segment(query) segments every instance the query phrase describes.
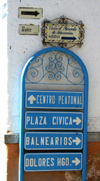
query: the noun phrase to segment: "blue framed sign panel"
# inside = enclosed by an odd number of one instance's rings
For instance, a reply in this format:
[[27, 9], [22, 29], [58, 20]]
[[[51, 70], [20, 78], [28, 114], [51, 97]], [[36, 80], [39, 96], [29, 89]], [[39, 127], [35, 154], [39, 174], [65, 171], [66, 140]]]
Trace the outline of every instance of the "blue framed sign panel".
[[64, 133], [66, 132], [26, 132], [25, 135], [24, 148], [27, 150], [79, 150], [83, 148], [83, 134], [78, 132]]
[[83, 92], [76, 92], [60, 91], [43, 91], [31, 90], [27, 90], [26, 93], [26, 108], [42, 108], [49, 109], [47, 108], [64, 109], [82, 109], [83, 107], [84, 101], [83, 103], [84, 99], [83, 96]]
[[82, 170], [82, 153], [28, 153], [24, 155], [24, 171], [28, 172], [32, 172], [49, 171], [71, 171]]
[[27, 111], [25, 114], [25, 129], [28, 130], [82, 130], [83, 128], [83, 113], [81, 112], [64, 112], [58, 111], [60, 112], [50, 111]]
[[[29, 59], [24, 68], [22, 73], [21, 82], [21, 108], [20, 113], [21, 117], [20, 122], [20, 129], [19, 152], [19, 181], [23, 181], [23, 170], [28, 171], [35, 171], [34, 165], [30, 170], [31, 164], [36, 156], [36, 164], [39, 157], [43, 158], [43, 153], [38, 153], [37, 155], [30, 153], [26, 153], [24, 157], [24, 151], [25, 135], [30, 133], [25, 133], [25, 129], [29, 131], [29, 130], [40, 129], [43, 127], [38, 125], [33, 127], [33, 123], [34, 116], [39, 118], [39, 115], [43, 109], [43, 117], [46, 116], [46, 119], [48, 119], [48, 115], [47, 115], [49, 111], [54, 112], [55, 118], [56, 116], [55, 111], [59, 111], [58, 116], [63, 114], [65, 119], [65, 116], [61, 110], [65, 110], [68, 118], [72, 116], [72, 127], [68, 126], [69, 127], [65, 126], [65, 130], [69, 129], [76, 132], [80, 129], [83, 135], [83, 142], [82, 151], [78, 150], [79, 154], [73, 151], [73, 155], [72, 153], [66, 153], [68, 155], [64, 156], [65, 153], [60, 153], [59, 154], [61, 158], [63, 157], [68, 159], [70, 164], [67, 166], [59, 166], [59, 171], [68, 170], [82, 170], [82, 181], [86, 181], [86, 166], [87, 144], [87, 126], [88, 104], [88, 76], [86, 68], [81, 59], [75, 54], [71, 51], [63, 48], [55, 47], [50, 47], [52, 48], [47, 48], [40, 51], [35, 54]], [[49, 167], [49, 171], [56, 171], [58, 168], [56, 164], [57, 162], [57, 153], [44, 153], [44, 158], [50, 165], [50, 159], [52, 155], [55, 161], [53, 168]], [[55, 129], [52, 124], [53, 115], [50, 113], [50, 121], [47, 125], [51, 129]], [[49, 104], [47, 103], [47, 99], [42, 96], [55, 96], [51, 98]], [[58, 129], [62, 130], [64, 126], [62, 124], [55, 127]], [[45, 165], [43, 169], [38, 167], [38, 171], [46, 171]], [[33, 116], [32, 112], [37, 110], [37, 111], [41, 110], [41, 111]], [[42, 90], [38, 90], [40, 84], [43, 88]], [[77, 118], [80, 125], [80, 127], [76, 126], [77, 124]], [[79, 112], [83, 114], [83, 116], [79, 116]], [[75, 117], [74, 111], [78, 115]], [[57, 84], [58, 89], [54, 88]], [[45, 85], [47, 89], [43, 90]], [[82, 90], [79, 89], [82, 85]], [[70, 115], [71, 111], [74, 114]], [[48, 128], [44, 126], [43, 130], [44, 129]], [[78, 87], [74, 89], [75, 85]], [[58, 100], [58, 95], [59, 96], [59, 103]], [[73, 99], [74, 95], [76, 97]], [[65, 86], [65, 88], [62, 87]], [[45, 90], [45, 95], [44, 93]]]

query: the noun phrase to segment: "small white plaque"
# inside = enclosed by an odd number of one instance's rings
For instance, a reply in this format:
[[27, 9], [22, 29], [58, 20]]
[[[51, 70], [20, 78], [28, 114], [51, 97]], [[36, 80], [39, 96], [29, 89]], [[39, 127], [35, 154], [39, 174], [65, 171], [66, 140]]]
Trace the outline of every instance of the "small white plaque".
[[43, 14], [43, 9], [41, 8], [32, 8], [32, 7], [30, 8], [26, 8], [22, 7], [24, 8], [20, 7], [19, 10], [19, 18], [32, 19], [38, 19], [42, 18]]
[[22, 35], [38, 35], [39, 33], [39, 25], [30, 25], [24, 24], [20, 24], [19, 27], [19, 34]]

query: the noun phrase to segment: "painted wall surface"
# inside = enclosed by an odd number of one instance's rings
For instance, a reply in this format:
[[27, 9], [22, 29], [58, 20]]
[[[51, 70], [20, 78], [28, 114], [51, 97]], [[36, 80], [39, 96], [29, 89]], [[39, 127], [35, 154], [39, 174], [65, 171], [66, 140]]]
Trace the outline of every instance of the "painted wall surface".
[[0, 89], [0, 103], [1, 101], [0, 108], [0, 114], [1, 118], [0, 123], [1, 124], [0, 129], [0, 133], [5, 133], [5, 132], [7, 128], [7, 124], [8, 110], [8, 96], [7, 85], [8, 75], [7, 71], [8, 72], [7, 68], [8, 64], [7, 51], [7, 18], [6, 13], [7, 8], [6, 4], [6, 0], [2, 0], [4, 1], [0, 1], [0, 81], [2, 85]]
[[[30, 0], [8, 0], [7, 4], [8, 8], [7, 13], [7, 47], [8, 51], [7, 55], [8, 63], [8, 85], [7, 89], [8, 99], [8, 109], [7, 128], [7, 132], [19, 133], [20, 113], [20, 83], [21, 73], [24, 66], [27, 61], [33, 54], [42, 49], [47, 47], [42, 46], [41, 29], [41, 24], [45, 18], [46, 19], [51, 20], [59, 17], [63, 15], [76, 21], [82, 20], [84, 24], [85, 32], [85, 37], [83, 46], [81, 48], [77, 47], [70, 49], [79, 56], [84, 63], [87, 69], [89, 77], [89, 98], [88, 121], [88, 132], [94, 131], [92, 132], [100, 131], [100, 73], [100, 10], [99, 12], [100, 4], [100, 0], [93, 0], [89, 1], [85, 0], [49, 0], [51, 1], [45, 0], [38, 0], [34, 1]], [[28, 7], [43, 8], [43, 18], [39, 19], [18, 19], [18, 7]], [[39, 25], [39, 35], [19, 35], [18, 30], [19, 24], [30, 24]]]
[[[60, 171], [56, 172], [52, 171], [54, 172], [24, 172], [23, 176], [23, 180], [25, 181], [29, 180], [39, 181], [39, 180], [44, 181], [64, 181], [81, 181], [81, 172], [79, 171]], [[86, 181], [100, 181], [100, 142], [92, 142], [87, 144], [87, 170]], [[18, 144], [8, 144], [7, 146], [8, 150], [8, 154], [7, 159], [8, 157], [7, 170], [7, 181], [18, 181], [18, 155], [19, 157], [18, 150]], [[12, 171], [13, 169], [13, 173]], [[3, 180], [2, 178], [1, 180]]]

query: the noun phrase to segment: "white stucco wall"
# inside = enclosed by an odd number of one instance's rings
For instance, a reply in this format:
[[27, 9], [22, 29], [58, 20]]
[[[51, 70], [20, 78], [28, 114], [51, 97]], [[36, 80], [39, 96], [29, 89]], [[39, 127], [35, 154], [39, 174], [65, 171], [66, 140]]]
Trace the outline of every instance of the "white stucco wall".
[[5, 18], [1, 18], [3, 17], [3, 12], [4, 14], [4, 15], [6, 14], [4, 8], [3, 10], [3, 5], [6, 4], [6, 0], [2, 0], [1, 2], [0, 0], [0, 80], [1, 84], [0, 89], [0, 118], [1, 116], [0, 123], [0, 133], [4, 133], [5, 132], [7, 128], [7, 124], [8, 110], [8, 100], [7, 83], [8, 76], [7, 73], [7, 65], [8, 61], [7, 54], [7, 17], [5, 16]]
[[[8, 97], [7, 108], [8, 112], [7, 114], [7, 119], [5, 120], [6, 124], [6, 128], [8, 132], [15, 133], [19, 133], [20, 113], [20, 79], [22, 70], [24, 66], [27, 61], [33, 54], [42, 49], [45, 48], [42, 44], [41, 39], [42, 41], [41, 34], [41, 24], [44, 19], [53, 20], [51, 19], [57, 18], [63, 15], [76, 21], [82, 20], [84, 24], [85, 32], [85, 37], [83, 46], [81, 48], [77, 47], [70, 49], [75, 53], [81, 58], [85, 65], [87, 69], [89, 77], [89, 98], [88, 121], [88, 131], [94, 131], [92, 132], [100, 131], [100, 99], [99, 101], [100, 95], [100, 9], [99, 11], [100, 5], [100, 1], [98, 0], [70, 0], [38, 0], [34, 1], [30, 0], [15, 0], [8, 0], [7, 23], [7, 47], [8, 51], [7, 54], [8, 65], [7, 64], [4, 66], [8, 66], [7, 71], [7, 86], [6, 97]], [[39, 19], [18, 19], [18, 7], [30, 7], [43, 8], [43, 18]], [[19, 24], [32, 24], [39, 25], [39, 36], [33, 35], [19, 35], [18, 30]], [[5, 48], [6, 50], [6, 43]]]

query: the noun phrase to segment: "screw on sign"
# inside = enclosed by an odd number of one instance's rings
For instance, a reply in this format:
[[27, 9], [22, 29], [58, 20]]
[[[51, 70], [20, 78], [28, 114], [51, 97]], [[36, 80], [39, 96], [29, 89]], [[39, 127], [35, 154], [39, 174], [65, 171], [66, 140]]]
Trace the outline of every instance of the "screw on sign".
[[[31, 172], [56, 171], [64, 171], [71, 170], [75, 171], [78, 170], [82, 170], [82, 181], [86, 181], [86, 162], [87, 140], [87, 125], [88, 95], [88, 77], [86, 69], [83, 63], [78, 56], [77, 56], [72, 52], [63, 48], [51, 47], [38, 52], [29, 60], [25, 67], [22, 75], [21, 90], [21, 124], [20, 141], [19, 148], [20, 146], [19, 161], [19, 181], [23, 181], [23, 170], [27, 172]], [[35, 61], [35, 66], [33, 61], [38, 59], [37, 58], [42, 56], [41, 61], [44, 62], [44, 53], [48, 57], [46, 60], [47, 62], [46, 67], [48, 63], [49, 65], [51, 60], [50, 53], [52, 52], [54, 56], [56, 54], [55, 58], [57, 62], [58, 61], [57, 57], [59, 53], [64, 55], [64, 57], [67, 57], [69, 63], [69, 56], [76, 61], [72, 61], [72, 63], [78, 62], [76, 63], [79, 64], [80, 68], [76, 68], [76, 66], [72, 66], [75, 70], [80, 71], [83, 75], [83, 79], [78, 83], [74, 83], [66, 77], [66, 82], [65, 87], [72, 85], [74, 90], [74, 86], [78, 87], [82, 86], [82, 89], [80, 91], [68, 91], [71, 89], [65, 90], [50, 90], [33, 90], [38, 83], [38, 86], [43, 85], [43, 79], [46, 77], [45, 81], [47, 81], [47, 74], [43, 75], [41, 79], [32, 80], [35, 77], [33, 76], [30, 82], [29, 78], [28, 71], [38, 67], [38, 69], [41, 68], [38, 61]], [[54, 86], [53, 79], [51, 80], [48, 79], [47, 86]], [[59, 87], [62, 88], [62, 82], [59, 80], [57, 80], [57, 84], [59, 83]], [[55, 69], [52, 69], [52, 75], [55, 75]], [[32, 150], [35, 150], [35, 153], [32, 153]], [[42, 150], [41, 154], [38, 150]], [[63, 152], [67, 149], [67, 153]], [[77, 77], [74, 77], [75, 82]], [[46, 83], [44, 81], [44, 88]], [[26, 153], [24, 155], [24, 148]], [[33, 75], [32, 71], [30, 76]], [[60, 129], [60, 132], [56, 131]], [[60, 153], [57, 153], [58, 149]], [[31, 64], [33, 66], [30, 68]], [[47, 130], [52, 130], [52, 132], [50, 131]], [[45, 150], [45, 153], [42, 152]], [[50, 151], [51, 149], [52, 153]]]

